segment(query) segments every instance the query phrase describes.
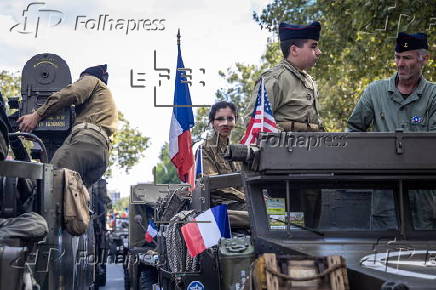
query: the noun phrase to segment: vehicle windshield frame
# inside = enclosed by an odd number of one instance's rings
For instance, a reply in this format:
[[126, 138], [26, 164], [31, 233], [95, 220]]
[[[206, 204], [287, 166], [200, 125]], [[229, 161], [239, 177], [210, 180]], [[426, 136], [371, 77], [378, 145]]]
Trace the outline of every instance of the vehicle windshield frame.
[[[340, 175], [331, 173], [321, 174], [300, 174], [247, 176], [245, 186], [247, 193], [247, 201], [250, 208], [250, 215], [255, 211], [256, 215], [250, 217], [252, 230], [255, 235], [266, 238], [294, 240], [305, 239], [345, 238], [368, 239], [378, 239], [382, 237], [390, 237], [405, 240], [411, 240], [436, 239], [436, 230], [414, 230], [412, 222], [412, 218], [409, 199], [407, 195], [407, 190], [416, 188], [425, 189], [424, 187], [436, 189], [436, 176], [428, 175], [413, 176], [399, 175], [370, 175], [358, 174]], [[368, 186], [367, 189], [382, 189], [386, 188], [393, 189], [395, 210], [398, 227], [397, 229], [375, 230], [359, 230], [355, 231], [347, 230], [329, 230], [315, 229], [323, 234], [323, 236], [305, 229], [296, 230], [271, 230], [269, 226], [265, 202], [260, 191], [255, 189], [269, 182], [282, 183], [299, 188], [310, 187], [314, 188], [314, 186], [306, 186], [316, 184], [318, 188], [325, 188], [322, 186], [336, 184], [338, 185], [333, 187], [341, 188], [350, 185], [360, 189], [364, 184], [368, 185], [372, 182], [376, 182], [379, 186], [375, 187]], [[420, 186], [424, 180], [427, 186]]]

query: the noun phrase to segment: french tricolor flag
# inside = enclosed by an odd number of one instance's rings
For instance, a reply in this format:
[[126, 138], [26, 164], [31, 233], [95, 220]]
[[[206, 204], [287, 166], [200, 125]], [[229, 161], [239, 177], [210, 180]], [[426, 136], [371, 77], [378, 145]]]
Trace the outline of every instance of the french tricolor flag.
[[179, 178], [182, 182], [187, 182], [189, 173], [194, 164], [194, 160], [192, 150], [192, 142], [190, 129], [194, 126], [194, 119], [192, 109], [192, 104], [188, 85], [183, 70], [184, 66], [181, 54], [180, 44], [178, 44], [178, 56], [175, 83], [174, 104], [170, 127], [169, 138], [169, 152], [171, 160], [175, 167], [176, 167]]
[[189, 223], [181, 227], [181, 231], [183, 236], [189, 253], [191, 257], [194, 257], [201, 253], [208, 248], [217, 245], [221, 237], [229, 238], [231, 237], [230, 226], [227, 211], [227, 205], [223, 204], [209, 209], [199, 215], [194, 219], [199, 223]]
[[152, 242], [155, 236], [157, 236], [158, 233], [156, 225], [151, 221], [150, 221], [148, 226], [147, 231], [145, 235], [145, 240], [150, 243]]

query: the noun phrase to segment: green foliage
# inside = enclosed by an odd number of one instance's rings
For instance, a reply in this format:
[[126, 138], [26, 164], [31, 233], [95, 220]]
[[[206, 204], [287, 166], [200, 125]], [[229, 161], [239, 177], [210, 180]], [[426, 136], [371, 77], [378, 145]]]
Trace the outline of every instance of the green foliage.
[[7, 98], [20, 95], [20, 91], [21, 77], [17, 76], [17, 74], [6, 71], [5, 72], [4, 70], [0, 72], [0, 86], [1, 94], [2, 92], [4, 98]]
[[[17, 74], [6, 71], [1, 71], [0, 74], [0, 92], [1, 92], [3, 96], [3, 100], [7, 108], [8, 108], [7, 99], [11, 97], [20, 96], [20, 91], [21, 77], [17, 76]], [[8, 114], [12, 113], [12, 111], [8, 110]]]
[[132, 128], [129, 122], [120, 111], [119, 113], [119, 129], [113, 136], [113, 145], [110, 156], [108, 169], [106, 172], [106, 177], [110, 177], [114, 168], [123, 169], [126, 173], [144, 156], [144, 152], [149, 146], [149, 138], [142, 135], [138, 129]]
[[129, 197], [122, 197], [124, 198], [120, 198], [113, 206], [113, 211], [121, 212], [125, 210], [125, 209], [129, 207]]
[[177, 175], [176, 169], [172, 163], [169, 156], [169, 146], [167, 142], [162, 146], [159, 158], [161, 161], [156, 165], [155, 169], [155, 183], [160, 184], [180, 184], [180, 181]]

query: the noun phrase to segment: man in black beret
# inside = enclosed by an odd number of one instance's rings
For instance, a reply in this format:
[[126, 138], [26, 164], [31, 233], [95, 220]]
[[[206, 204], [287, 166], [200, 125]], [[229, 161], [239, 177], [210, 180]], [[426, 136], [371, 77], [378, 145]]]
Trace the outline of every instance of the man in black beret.
[[[284, 58], [280, 63], [262, 74], [274, 117], [281, 130], [288, 131], [319, 131], [321, 127], [318, 109], [318, 91], [316, 83], [306, 71], [313, 66], [314, 66], [321, 53], [318, 44], [321, 27], [320, 23], [315, 21], [309, 25], [297, 25], [282, 23], [279, 26], [280, 45]], [[260, 85], [260, 80], [258, 80], [252, 95], [248, 109], [248, 115], [253, 112], [258, 90]]]
[[50, 116], [65, 107], [75, 105], [76, 119], [71, 133], [66, 139], [63, 144], [55, 153], [51, 161], [56, 168], [68, 168], [77, 172], [81, 175], [83, 181], [86, 186], [90, 186], [100, 178], [106, 170], [108, 163], [108, 158], [110, 143], [110, 138], [117, 128], [117, 122], [118, 118], [117, 111], [111, 92], [106, 85], [108, 80], [107, 65], [100, 65], [87, 68], [80, 74], [80, 78], [75, 82], [49, 96], [44, 104], [34, 112], [23, 116], [18, 119], [20, 130], [24, 132], [30, 132], [36, 127], [39, 121]]
[[[366, 88], [348, 121], [348, 131], [355, 132], [364, 132], [371, 128], [374, 132], [392, 132], [398, 129], [402, 129], [406, 132], [429, 132], [436, 131], [436, 84], [425, 79], [422, 74], [422, 69], [428, 62], [429, 54], [426, 34], [420, 33], [408, 34], [400, 31], [396, 40], [395, 57], [397, 72], [390, 78], [373, 82]], [[420, 194], [410, 191], [410, 196], [413, 219], [416, 227], [420, 229], [436, 228], [436, 194], [431, 191], [421, 191]], [[379, 220], [378, 227], [392, 227], [396, 225], [394, 215], [392, 193], [388, 197], [375, 199], [374, 221]]]

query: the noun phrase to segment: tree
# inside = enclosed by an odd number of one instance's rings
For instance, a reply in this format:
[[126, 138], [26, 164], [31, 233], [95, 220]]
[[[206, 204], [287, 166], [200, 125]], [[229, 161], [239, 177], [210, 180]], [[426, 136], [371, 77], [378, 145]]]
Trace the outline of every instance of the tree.
[[[19, 96], [20, 94], [20, 90], [21, 78], [14, 73], [9, 72], [4, 70], [0, 72], [0, 91], [3, 96], [3, 101], [6, 105], [7, 109], [8, 108], [7, 99], [10, 97]], [[12, 113], [12, 111], [8, 109], [8, 114]]]
[[113, 169], [117, 168], [123, 170], [127, 173], [143, 156], [144, 152], [149, 146], [149, 138], [142, 135], [140, 131], [136, 128], [132, 128], [129, 122], [120, 111], [119, 113], [119, 130], [113, 135], [113, 145], [110, 156], [108, 169], [105, 175], [110, 178]]
[[159, 157], [160, 161], [156, 166], [154, 170], [155, 180], [156, 184], [180, 184], [180, 181], [177, 175], [176, 169], [172, 163], [169, 156], [169, 146], [167, 142], [165, 142], [161, 149]]
[[118, 212], [123, 211], [127, 208], [129, 208], [129, 197], [124, 197], [122, 198], [121, 198], [112, 206], [113, 210]]
[[17, 76], [17, 74], [6, 71], [5, 72], [4, 70], [0, 72], [0, 88], [4, 98], [9, 97], [15, 96], [19, 96], [20, 95], [20, 91], [21, 77]]
[[[143, 152], [149, 147], [149, 138], [142, 135], [136, 128], [132, 128], [129, 122], [125, 118], [123, 114], [119, 111], [119, 130], [113, 137], [113, 147], [110, 154], [108, 171], [106, 173], [106, 177], [110, 176], [113, 168], [123, 169], [127, 172], [143, 157]], [[20, 95], [21, 78], [14, 73], [11, 73], [3, 70], [0, 74], [0, 90], [2, 93], [5, 100], [11, 97], [18, 96]]]

